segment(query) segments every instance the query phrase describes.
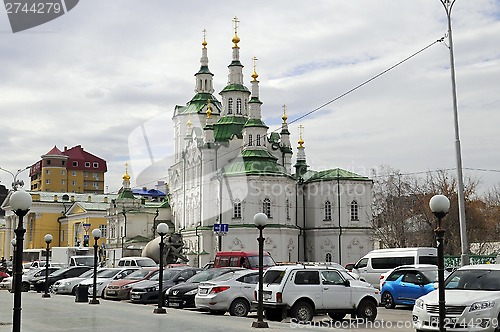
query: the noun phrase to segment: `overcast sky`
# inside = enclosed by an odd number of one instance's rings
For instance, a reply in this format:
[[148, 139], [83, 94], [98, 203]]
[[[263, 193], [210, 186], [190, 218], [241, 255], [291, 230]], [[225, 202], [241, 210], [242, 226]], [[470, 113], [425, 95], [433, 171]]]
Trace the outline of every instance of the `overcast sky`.
[[[304, 126], [304, 138], [308, 163], [315, 170], [340, 167], [367, 176], [382, 165], [387, 165], [406, 174], [456, 168], [455, 140], [448, 42], [433, 43], [445, 35], [447, 29], [446, 14], [439, 0], [392, 0], [324, 1], [270, 0], [240, 1], [82, 0], [74, 9], [59, 18], [40, 26], [13, 34], [4, 8], [0, 10], [0, 94], [1, 125], [0, 167], [13, 171], [31, 165], [56, 144], [60, 149], [77, 145], [107, 161], [106, 185], [111, 193], [120, 189], [126, 162], [131, 164], [132, 185], [142, 186], [134, 180], [148, 166], [138, 161], [137, 149], [146, 136], [155, 146], [153, 160], [158, 163], [169, 154], [168, 146], [172, 139], [171, 118], [175, 105], [183, 105], [194, 96], [194, 74], [199, 70], [203, 29], [207, 30], [209, 67], [214, 76], [216, 94], [225, 87], [232, 54], [233, 16], [239, 17], [240, 54], [246, 84], [250, 88], [253, 55], [257, 57], [263, 117], [272, 131], [281, 123], [282, 105], [286, 103], [293, 145], [297, 145], [299, 123]], [[452, 13], [460, 134], [464, 175], [482, 179], [484, 189], [500, 184], [500, 0], [457, 0]], [[299, 121], [293, 121], [432, 44], [428, 48], [385, 74]], [[11, 175], [0, 171], [1, 184], [10, 186]], [[166, 167], [159, 167], [152, 179], [166, 177]]]

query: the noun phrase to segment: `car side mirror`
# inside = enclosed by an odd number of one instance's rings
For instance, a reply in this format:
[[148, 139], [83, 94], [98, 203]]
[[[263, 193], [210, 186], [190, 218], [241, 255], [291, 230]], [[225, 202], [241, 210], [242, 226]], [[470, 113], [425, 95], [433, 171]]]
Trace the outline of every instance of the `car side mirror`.
[[344, 286], [349, 287], [350, 287], [350, 281], [348, 280], [344, 280], [344, 284], [343, 282]]

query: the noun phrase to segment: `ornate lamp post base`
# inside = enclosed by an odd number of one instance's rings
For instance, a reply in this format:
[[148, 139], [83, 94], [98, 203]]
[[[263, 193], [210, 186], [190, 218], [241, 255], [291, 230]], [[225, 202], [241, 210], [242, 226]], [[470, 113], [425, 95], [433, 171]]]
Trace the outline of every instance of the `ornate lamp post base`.
[[269, 328], [268, 323], [265, 321], [255, 321], [252, 323], [252, 327], [255, 328]]
[[91, 299], [89, 302], [89, 304], [99, 304], [100, 303], [98, 299]]
[[50, 298], [51, 296], [51, 295], [47, 293], [43, 293], [45, 294], [42, 294], [42, 298]]
[[166, 314], [167, 312], [165, 308], [155, 308], [153, 312], [153, 313], [158, 314]]

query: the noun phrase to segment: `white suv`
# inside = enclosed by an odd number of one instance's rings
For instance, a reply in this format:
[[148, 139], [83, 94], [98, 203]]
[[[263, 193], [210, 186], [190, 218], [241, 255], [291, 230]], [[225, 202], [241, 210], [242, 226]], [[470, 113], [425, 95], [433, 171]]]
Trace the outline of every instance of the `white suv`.
[[[461, 267], [448, 276], [445, 282], [445, 329], [451, 331], [500, 331], [499, 321], [500, 317], [500, 264], [479, 264]], [[413, 321], [416, 331], [439, 331], [439, 313], [438, 290], [434, 290], [416, 300], [413, 310]]]
[[[287, 265], [272, 267], [266, 270], [263, 282], [263, 303], [266, 319], [273, 321], [280, 321], [288, 315], [297, 322], [310, 322], [315, 314], [327, 313], [332, 319], [341, 320], [347, 314], [371, 321], [375, 320], [380, 299], [379, 291], [369, 284], [355, 279], [344, 270], [328, 266]], [[256, 292], [259, 290], [257, 285]]]

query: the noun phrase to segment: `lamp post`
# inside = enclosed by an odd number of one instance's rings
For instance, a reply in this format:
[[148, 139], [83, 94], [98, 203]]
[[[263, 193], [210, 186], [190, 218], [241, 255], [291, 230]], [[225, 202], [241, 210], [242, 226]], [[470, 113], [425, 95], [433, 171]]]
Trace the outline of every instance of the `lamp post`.
[[163, 306], [163, 267], [164, 241], [164, 237], [168, 232], [169, 228], [166, 223], [160, 223], [157, 227], [157, 231], [160, 236], [160, 240], [159, 245], [160, 249], [159, 272], [159, 277], [158, 300], [158, 307], [154, 309], [153, 313], [158, 314], [165, 314], [166, 310]]
[[454, 57], [454, 52], [451, 23], [451, 12], [456, 0], [439, 0], [443, 6], [447, 15], [449, 52], [452, 89], [452, 93], [454, 117], [455, 146], [457, 170], [457, 179], [458, 181], [457, 186], [458, 200], [459, 218], [461, 247], [461, 266], [468, 265], [469, 263], [469, 253], [466, 227], [465, 203], [462, 165], [461, 150], [461, 146], [459, 134], [459, 127], [457, 99]]
[[16, 240], [15, 238], [11, 240], [11, 243], [13, 247], [12, 260], [12, 271], [11, 269], [12, 277], [12, 289], [15, 289], [15, 276], [14, 274], [16, 262]]
[[90, 299], [89, 304], [99, 304], [99, 300], [97, 300], [97, 269], [98, 261], [97, 256], [98, 246], [97, 242], [98, 240], [102, 235], [101, 230], [97, 228], [92, 230], [92, 235], [94, 238], [94, 263], [93, 284], [93, 296], [91, 300]]
[[266, 226], [268, 218], [266, 214], [262, 213], [257, 213], [254, 217], [254, 223], [259, 231], [258, 243], [259, 247], [259, 281], [258, 302], [257, 321], [252, 322], [252, 327], [259, 328], [269, 328], [268, 323], [263, 321], [263, 251], [264, 243], [263, 230]]
[[44, 238], [44, 240], [46, 244], [46, 263], [45, 268], [46, 266], [45, 277], [45, 291], [43, 295], [42, 293], [42, 298], [49, 298], [51, 297], [49, 293], [48, 292], [48, 277], [49, 257], [50, 243], [52, 242], [53, 238], [54, 237], [50, 234], [46, 234]]
[[449, 199], [443, 195], [435, 195], [430, 199], [429, 206], [431, 210], [438, 220], [437, 226], [435, 230], [437, 244], [438, 254], [438, 295], [439, 317], [439, 332], [445, 331], [445, 301], [444, 278], [444, 236], [445, 230], [441, 226], [441, 220], [449, 212], [450, 203]]
[[23, 218], [28, 212], [32, 204], [32, 198], [30, 194], [24, 191], [15, 191], [10, 198], [10, 205], [15, 214], [19, 217], [18, 227], [14, 231], [16, 235], [15, 259], [14, 280], [15, 280], [14, 289], [13, 325], [13, 332], [17, 332], [21, 331], [21, 294], [22, 264], [23, 248], [24, 234], [26, 231], [23, 227]]

